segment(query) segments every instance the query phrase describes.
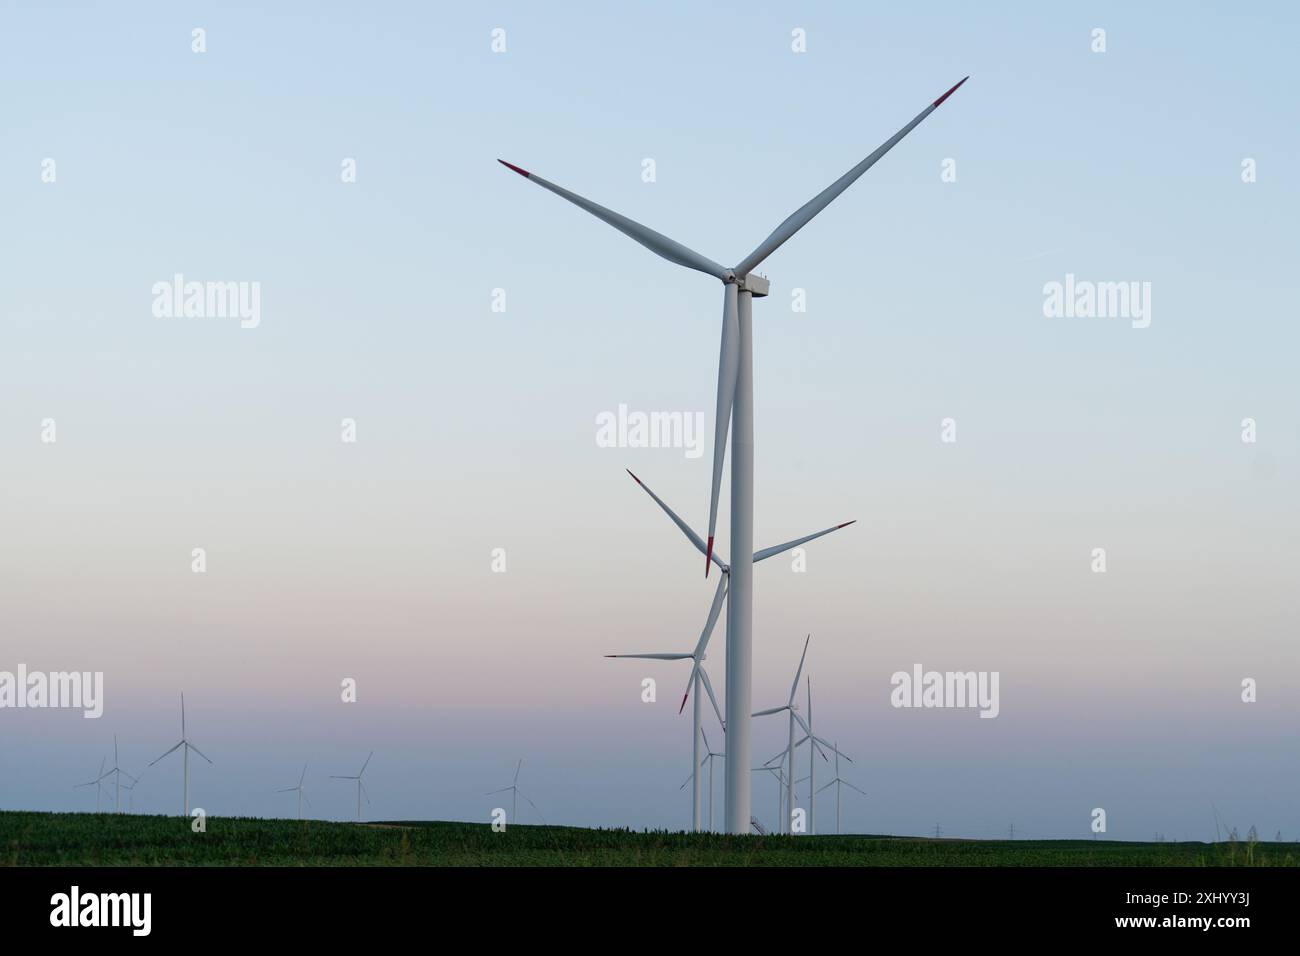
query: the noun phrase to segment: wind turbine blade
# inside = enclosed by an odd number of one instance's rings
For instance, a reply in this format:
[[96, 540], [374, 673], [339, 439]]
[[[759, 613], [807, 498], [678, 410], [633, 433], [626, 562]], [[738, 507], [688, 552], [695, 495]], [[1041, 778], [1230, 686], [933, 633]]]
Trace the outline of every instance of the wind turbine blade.
[[183, 691], [181, 693], [182, 723], [182, 740], [184, 740], [186, 735], [185, 714], [185, 708]]
[[330, 775], [330, 779], [339, 779], [354, 780], [359, 778], [353, 775]]
[[821, 746], [830, 750], [850, 762], [853, 762], [849, 756], [839, 751], [830, 743], [819, 737], [814, 737], [815, 741]]
[[691, 773], [679, 788], [679, 791], [685, 788], [686, 785], [689, 784], [694, 777], [694, 773]]
[[790, 709], [788, 705], [784, 705], [779, 707], [767, 709], [752, 713], [750, 717], [758, 717], [780, 713]]
[[832, 786], [834, 786], [837, 781], [833, 780], [826, 784], [814, 793], [819, 794]]
[[213, 762], [202, 753], [198, 748], [187, 742], [186, 745], [188, 747], [200, 756], [206, 761], [212, 764]]
[[711, 702], [724, 733], [726, 732], [726, 723], [718, 704], [711, 682], [706, 671], [701, 668], [700, 672], [705, 689]]
[[738, 321], [738, 287], [734, 282], [724, 286], [724, 309], [721, 336], [717, 396], [716, 401], [712, 480], [706, 551], [706, 578], [708, 573], [714, 542], [722, 472], [726, 449], [726, 442], [735, 394], [740, 361]]
[[579, 207], [610, 225], [661, 257], [676, 264], [725, 280], [730, 274], [726, 268], [681, 244], [631, 219], [587, 199], [508, 162], [498, 159], [501, 164]]
[[487, 792], [483, 795], [494, 795], [500, 793], [509, 791], [513, 789], [513, 787], [506, 787], [496, 790]]
[[119, 762], [118, 751], [118, 739], [116, 733], [114, 736], [114, 754], [115, 758], [114, 767], [116, 768]]
[[184, 744], [184, 740], [171, 748], [158, 758], [151, 762], [148, 766], [152, 766], [179, 748]]
[[[810, 640], [810, 633], [806, 639], [805, 644], [788, 700], [789, 706], [793, 709], [799, 681], [806, 658], [806, 654]], [[810, 735], [811, 731], [804, 727]]]
[[517, 780], [519, 775], [522, 763], [522, 758], [520, 758], [517, 763], [516, 771], [515, 771], [512, 783], [517, 785]]
[[756, 563], [782, 553], [809, 541], [856, 523], [856, 519], [850, 521], [771, 547], [756, 551], [753, 556], [753, 561]]
[[310, 807], [312, 806], [309, 800], [306, 796], [305, 791], [302, 795], [303, 801]]
[[689, 653], [647, 653], [625, 654], [611, 654], [603, 655], [607, 658], [632, 659], [667, 660], [675, 660], [690, 659], [693, 655]]
[[786, 748], [783, 749], [763, 764], [768, 769], [777, 769], [770, 766], [773, 762], [779, 762], [782, 766], [787, 756]]
[[729, 587], [729, 578], [725, 576], [720, 579], [702, 632], [692, 655], [697, 663], [704, 659], [708, 644], [717, 621]]
[[[628, 469], [628, 473], [637, 483], [656, 503], [692, 543], [703, 556], [708, 554], [705, 543], [685, 522], [636, 475]], [[716, 555], [711, 559], [723, 570], [727, 570], [726, 565]]]
[[365, 798], [367, 805], [371, 805], [372, 802], [368, 796], [368, 792], [359, 776], [358, 779], [358, 783], [360, 790], [362, 794]]
[[869, 796], [867, 793], [854, 785], [846, 781], [842, 781], [844, 785], [854, 790], [864, 796]]
[[302, 773], [300, 776], [300, 782], [298, 786], [300, 789], [305, 779], [305, 773], [307, 768], [307, 764], [305, 763]]
[[744, 277], [802, 228], [927, 117], [966, 81], [967, 77], [955, 85], [926, 108], [892, 137], [824, 190], [793, 213], [784, 221], [757, 247], [735, 267], [735, 275]]
[[[709, 640], [716, 624], [728, 587], [728, 578], [724, 575], [719, 581], [705, 625], [692, 655], [694, 662], [678, 714], [683, 712], [688, 698], [695, 681], [697, 673], [704, 675], [705, 682], [707, 682], [707, 676], [702, 669], [702, 665]], [[714, 710], [719, 713], [719, 720], [725, 727], [717, 707], [716, 700], [714, 700]], [[713, 699], [713, 691], [709, 686], [709, 695]]]
[[365, 769], [373, 755], [374, 751], [371, 751], [363, 765], [357, 776], [359, 777], [363, 774]]
[[274, 790], [275, 793], [292, 792], [296, 792], [297, 787], [293, 787], [289, 788], [285, 788]]
[[520, 790], [519, 795], [523, 797], [536, 812], [544, 824], [546, 823], [545, 819], [540, 810], [532, 800]]
[[792, 710], [792, 714], [795, 720], [800, 726], [808, 737], [813, 737], [807, 724], [798, 712]]

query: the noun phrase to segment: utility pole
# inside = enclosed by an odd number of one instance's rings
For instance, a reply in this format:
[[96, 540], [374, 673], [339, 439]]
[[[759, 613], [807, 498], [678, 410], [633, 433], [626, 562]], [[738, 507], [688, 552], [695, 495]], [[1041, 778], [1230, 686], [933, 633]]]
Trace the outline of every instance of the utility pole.
[[942, 831], [940, 826], [937, 822], [934, 829], [934, 836], [937, 840], [941, 835]]

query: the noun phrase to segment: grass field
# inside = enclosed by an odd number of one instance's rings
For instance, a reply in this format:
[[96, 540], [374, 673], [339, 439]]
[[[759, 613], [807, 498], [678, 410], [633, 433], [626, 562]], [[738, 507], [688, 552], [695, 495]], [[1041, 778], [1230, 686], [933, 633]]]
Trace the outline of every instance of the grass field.
[[206, 834], [191, 833], [188, 821], [175, 817], [99, 814], [0, 812], [0, 863], [7, 865], [236, 865], [389, 866], [394, 865], [553, 866], [622, 865], [675, 866], [1171, 866], [1300, 866], [1300, 845], [1284, 843], [1135, 843], [1099, 840], [988, 841], [871, 836], [734, 837], [717, 835], [530, 826], [511, 827], [507, 833], [493, 833], [487, 824], [439, 822], [403, 822], [364, 824], [266, 819], [208, 817]]

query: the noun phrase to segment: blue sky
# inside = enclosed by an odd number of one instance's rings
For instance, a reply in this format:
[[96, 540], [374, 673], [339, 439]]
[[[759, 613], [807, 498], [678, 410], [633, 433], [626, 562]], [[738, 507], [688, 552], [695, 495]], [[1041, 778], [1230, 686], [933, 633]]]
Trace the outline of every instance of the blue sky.
[[[505, 158], [730, 263], [965, 74], [972, 80], [765, 266], [774, 291], [755, 307], [757, 541], [767, 544], [854, 517], [859, 524], [809, 547], [807, 574], [773, 563], [757, 574], [754, 701], [782, 695], [806, 632], [820, 720], [856, 760], [855, 780], [873, 796], [844, 815], [855, 830], [993, 835], [1011, 822], [1033, 837], [1084, 835], [1091, 807], [1107, 806], [1113, 837], [1206, 836], [1212, 802], [1239, 826], [1298, 833], [1293, 732], [1300, 709], [1294, 577], [1300, 550], [1295, 242], [1297, 121], [1289, 66], [1298, 16], [1287, 4], [1005, 5], [782, 4], [311, 5], [5, 3], [0, 26], [0, 78], [12, 96], [0, 151], [0, 439], [8, 489], [0, 507], [0, 666], [105, 671], [106, 718], [0, 711], [0, 806], [72, 809], [116, 731], [136, 765], [171, 745], [177, 693], [185, 687], [198, 743], [220, 764], [193, 784], [209, 811], [269, 814], [306, 759], [322, 774], [347, 773], [373, 748], [375, 816], [484, 819], [518, 756], [548, 820], [683, 827], [689, 726], [672, 712], [682, 669], [602, 660], [606, 652], [691, 646], [712, 594], [695, 557], [622, 472], [631, 467], [694, 523], [705, 521], [710, 453], [596, 447], [594, 417], [607, 409], [712, 410], [720, 303], [716, 282], [670, 265], [495, 163]], [[1001, 671], [1000, 717], [890, 709], [889, 674], [913, 665]], [[152, 317], [150, 287], [175, 275], [262, 283], [261, 325]], [[1043, 317], [1043, 286], [1069, 274], [1088, 280], [1151, 282], [1152, 323]], [[180, 784], [154, 769], [136, 807], [171, 809]], [[348, 794], [308, 774], [320, 814], [346, 817]], [[778, 750], [780, 728], [759, 725], [755, 751]], [[660, 704], [640, 703], [641, 677], [660, 680]], [[338, 702], [342, 677], [358, 678], [358, 704]], [[191, 548], [208, 549], [208, 574], [190, 573]], [[1258, 703], [1239, 702], [1245, 677], [1261, 681]], [[1089, 571], [1092, 548], [1107, 548], [1107, 574]], [[358, 421], [355, 446], [338, 440], [343, 417]], [[761, 780], [753, 804], [770, 815], [770, 781]], [[943, 418], [957, 420], [958, 442], [938, 441]], [[39, 442], [45, 417], [57, 419], [58, 443]], [[207, 30], [207, 53], [191, 53], [192, 28]], [[1244, 417], [1258, 421], [1258, 442], [1240, 441]], [[807, 53], [791, 52], [792, 29], [807, 31]], [[492, 29], [506, 29], [506, 53], [490, 51]], [[496, 547], [508, 552], [507, 573], [489, 570]], [[1257, 161], [1258, 181], [1241, 182], [1242, 159]], [[1106, 29], [1106, 53], [1089, 51], [1095, 27]]]

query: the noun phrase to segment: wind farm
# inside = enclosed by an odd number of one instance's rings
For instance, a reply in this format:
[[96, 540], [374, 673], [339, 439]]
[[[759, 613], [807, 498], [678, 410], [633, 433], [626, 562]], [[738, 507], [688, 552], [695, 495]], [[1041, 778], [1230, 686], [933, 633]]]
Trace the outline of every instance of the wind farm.
[[[0, 861], [22, 865], [540, 865], [1047, 866], [1291, 864], [1300, 831], [1290, 744], [1300, 712], [1292, 570], [1300, 565], [1299, 474], [1288, 219], [1298, 188], [1277, 160], [1295, 153], [1284, 64], [1300, 11], [1180, 17], [1136, 4], [1101, 15], [849, 4], [694, 5], [662, 0], [649, 9], [514, 5], [268, 15], [239, 5], [194, 25], [151, 9], [84, 10], [69, 31], [56, 4], [15, 6], [6, 66], [39, 82], [14, 101], [1, 179], [16, 237], [0, 296], [0, 430], [7, 492], [0, 501]], [[157, 116], [186, 119], [158, 161]]]

